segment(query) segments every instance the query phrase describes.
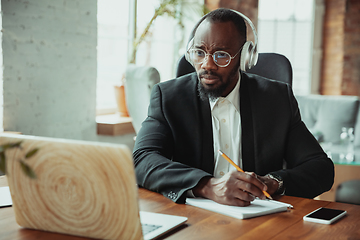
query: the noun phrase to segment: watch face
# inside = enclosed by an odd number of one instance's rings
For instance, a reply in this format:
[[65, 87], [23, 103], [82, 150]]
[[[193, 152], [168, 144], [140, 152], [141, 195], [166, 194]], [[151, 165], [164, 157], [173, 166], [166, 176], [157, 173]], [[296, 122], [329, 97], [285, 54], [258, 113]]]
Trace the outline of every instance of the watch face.
[[277, 175], [273, 174], [269, 174], [269, 177], [273, 179], [278, 182], [278, 188], [276, 192], [278, 194], [284, 194], [285, 189], [284, 189], [283, 185], [283, 181], [281, 177]]
[[277, 180], [279, 181], [283, 181], [281, 176], [274, 174], [269, 174], [272, 176]]

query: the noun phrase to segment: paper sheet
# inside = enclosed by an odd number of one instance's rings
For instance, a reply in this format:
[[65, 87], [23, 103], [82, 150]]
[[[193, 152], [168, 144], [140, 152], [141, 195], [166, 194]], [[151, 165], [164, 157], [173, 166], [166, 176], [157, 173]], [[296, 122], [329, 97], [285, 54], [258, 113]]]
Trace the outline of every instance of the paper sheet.
[[243, 219], [255, 217], [264, 215], [278, 212], [287, 211], [288, 208], [292, 208], [291, 204], [288, 204], [271, 200], [264, 200], [256, 199], [252, 202], [251, 202], [250, 206], [242, 207], [232, 206], [220, 204], [208, 199], [198, 198], [187, 198], [186, 201], [187, 204], [212, 211], [219, 213], [239, 219]]
[[0, 207], [2, 207], [11, 206], [12, 204], [12, 200], [9, 188], [8, 186], [4, 187], [0, 187]]

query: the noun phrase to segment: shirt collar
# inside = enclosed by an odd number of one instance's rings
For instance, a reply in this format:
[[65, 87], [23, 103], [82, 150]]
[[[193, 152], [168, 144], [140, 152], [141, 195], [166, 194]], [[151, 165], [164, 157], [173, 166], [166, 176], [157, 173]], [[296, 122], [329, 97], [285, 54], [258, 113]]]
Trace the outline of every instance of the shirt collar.
[[240, 86], [241, 74], [239, 74], [239, 78], [236, 85], [232, 91], [225, 97], [220, 97], [214, 100], [209, 99], [210, 105], [211, 111], [212, 111], [216, 104], [220, 99], [226, 99], [231, 102], [239, 113], [240, 113], [240, 90], [239, 92]]

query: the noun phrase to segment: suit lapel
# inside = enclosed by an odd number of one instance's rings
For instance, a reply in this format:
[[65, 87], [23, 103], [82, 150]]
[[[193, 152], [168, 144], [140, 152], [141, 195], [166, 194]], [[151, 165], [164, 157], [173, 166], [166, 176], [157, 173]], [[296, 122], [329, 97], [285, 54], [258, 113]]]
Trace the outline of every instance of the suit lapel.
[[208, 100], [202, 101], [199, 96], [197, 88], [198, 79], [196, 73], [191, 75], [191, 81], [189, 92], [189, 94], [183, 96], [185, 104], [188, 104], [187, 108], [194, 107], [194, 111], [196, 114], [187, 117], [189, 124], [189, 133], [191, 136], [192, 145], [194, 148], [193, 156], [195, 161], [194, 166], [203, 170], [213, 175], [214, 169], [214, 158], [212, 126], [211, 117], [210, 105]]
[[214, 157], [213, 140], [211, 114], [209, 100], [203, 101], [199, 98], [200, 105], [200, 109], [201, 115], [200, 119], [201, 133], [201, 141], [202, 145], [201, 168], [202, 169], [211, 174], [213, 174], [214, 170]]
[[255, 162], [254, 139], [253, 118], [252, 114], [251, 103], [247, 76], [243, 73], [241, 77], [240, 90], [240, 111], [241, 119], [242, 137], [241, 141], [242, 145], [242, 159], [243, 167], [244, 171], [255, 171]]

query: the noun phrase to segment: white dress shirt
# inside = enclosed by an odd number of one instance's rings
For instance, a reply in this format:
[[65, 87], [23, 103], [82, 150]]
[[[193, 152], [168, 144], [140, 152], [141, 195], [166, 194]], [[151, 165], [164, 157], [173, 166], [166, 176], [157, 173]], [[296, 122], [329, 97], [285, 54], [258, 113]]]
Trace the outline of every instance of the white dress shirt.
[[[224, 153], [238, 165], [242, 168], [241, 151], [241, 129], [240, 106], [240, 96], [239, 92], [241, 79], [239, 74], [239, 79], [234, 89], [229, 93], [227, 97], [220, 97], [213, 101], [210, 100], [210, 105], [212, 117], [213, 137], [214, 155], [214, 177], [219, 178], [221, 177], [231, 170], [237, 170], [232, 165], [219, 154], [218, 150], [220, 150]], [[194, 197], [192, 190], [187, 190], [187, 197]]]
[[214, 175], [217, 179], [221, 177], [231, 170], [237, 170], [232, 165], [219, 154], [218, 150], [220, 150], [233, 160], [235, 164], [242, 168], [241, 151], [241, 129], [240, 106], [240, 96], [239, 92], [240, 84], [240, 77], [234, 89], [225, 97], [220, 97], [213, 101], [210, 100], [210, 104], [212, 117], [213, 137], [214, 145]]

